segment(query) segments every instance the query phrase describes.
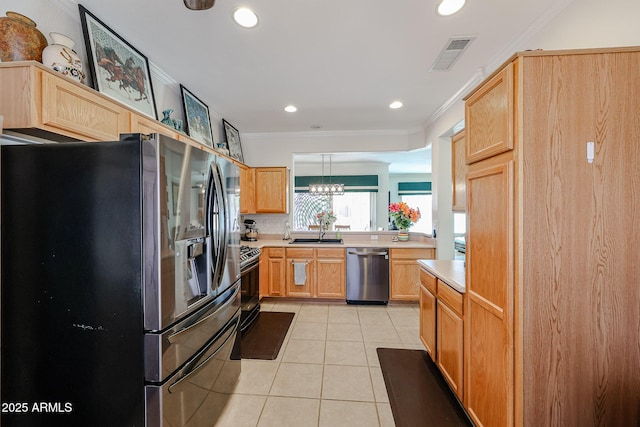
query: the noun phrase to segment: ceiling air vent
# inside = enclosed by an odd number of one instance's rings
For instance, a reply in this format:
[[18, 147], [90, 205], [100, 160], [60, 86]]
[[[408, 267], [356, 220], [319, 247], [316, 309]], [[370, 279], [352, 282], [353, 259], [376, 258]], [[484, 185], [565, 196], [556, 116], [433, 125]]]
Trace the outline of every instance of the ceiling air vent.
[[435, 71], [448, 71], [475, 38], [476, 37], [458, 37], [449, 39], [446, 44], [444, 49], [440, 53], [438, 57], [429, 70], [430, 72]]

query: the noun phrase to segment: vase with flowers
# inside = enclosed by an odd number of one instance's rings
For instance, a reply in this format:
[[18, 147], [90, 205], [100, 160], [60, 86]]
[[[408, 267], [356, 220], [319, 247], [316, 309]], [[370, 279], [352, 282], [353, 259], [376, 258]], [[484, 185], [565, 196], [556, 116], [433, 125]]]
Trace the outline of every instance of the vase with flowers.
[[399, 202], [389, 204], [389, 214], [393, 219], [397, 228], [400, 230], [397, 237], [399, 241], [409, 241], [409, 236], [408, 231], [410, 227], [420, 219], [421, 215], [419, 209], [410, 208], [405, 202]]
[[328, 230], [332, 224], [336, 221], [337, 218], [335, 214], [332, 210], [323, 211], [325, 210], [322, 211], [316, 214], [316, 218], [317, 218], [319, 224], [324, 227], [324, 231]]

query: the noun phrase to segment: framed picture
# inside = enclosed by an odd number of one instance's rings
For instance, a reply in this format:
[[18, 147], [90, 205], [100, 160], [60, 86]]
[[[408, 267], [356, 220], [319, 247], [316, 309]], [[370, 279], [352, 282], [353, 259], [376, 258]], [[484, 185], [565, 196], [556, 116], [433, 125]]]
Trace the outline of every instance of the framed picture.
[[80, 14], [90, 70], [92, 77], [94, 89], [132, 108], [157, 120], [157, 115], [148, 62], [147, 58], [139, 51], [81, 5], [79, 5]]
[[239, 132], [237, 129], [224, 119], [223, 120], [223, 125], [230, 156], [231, 157], [241, 162], [244, 162], [243, 157]]
[[213, 148], [214, 146], [214, 141], [212, 133], [209, 111], [209, 107], [182, 85], [180, 86], [187, 128], [187, 135], [202, 143]]

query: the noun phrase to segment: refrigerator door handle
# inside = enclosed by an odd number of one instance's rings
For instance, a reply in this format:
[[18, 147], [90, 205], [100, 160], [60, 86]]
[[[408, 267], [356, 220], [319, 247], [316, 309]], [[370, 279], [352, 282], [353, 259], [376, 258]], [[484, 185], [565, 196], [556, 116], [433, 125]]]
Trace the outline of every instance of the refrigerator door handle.
[[168, 336], [167, 339], [172, 344], [178, 341], [182, 335], [192, 330], [213, 317], [218, 315], [221, 311], [225, 309], [235, 301], [237, 295], [240, 291], [240, 287], [236, 287], [233, 293], [228, 296], [216, 309], [215, 311], [207, 315], [206, 317], [199, 319], [195, 322], [187, 325]]
[[[199, 371], [203, 367], [223, 349], [230, 339], [235, 338], [239, 325], [239, 317], [234, 321], [229, 323], [219, 336], [215, 338], [195, 356], [192, 363], [184, 369], [185, 370], [179, 378], [172, 384], [168, 388], [169, 393], [172, 393], [175, 388], [190, 377]], [[220, 345], [208, 356], [201, 362], [198, 360], [211, 350], [212, 345], [216, 343], [220, 337], [227, 333], [228, 335]], [[233, 328], [233, 330], [229, 332], [229, 328]]]
[[223, 180], [223, 173], [220, 166], [216, 161], [216, 167], [222, 204], [223, 216], [222, 220], [225, 226], [223, 228], [223, 234], [220, 242], [222, 250], [220, 260], [220, 271], [225, 267], [227, 255], [229, 234], [230, 234], [231, 219], [229, 216], [229, 208], [227, 198], [227, 190]]
[[224, 265], [221, 261], [224, 255], [223, 247], [221, 243], [224, 231], [224, 201], [221, 197], [221, 190], [220, 192], [221, 181], [219, 175], [219, 169], [214, 159], [210, 167], [209, 190], [210, 198], [208, 220], [210, 233], [212, 240], [212, 247], [209, 252], [210, 262], [212, 270], [212, 288], [218, 289], [222, 276], [222, 269]]

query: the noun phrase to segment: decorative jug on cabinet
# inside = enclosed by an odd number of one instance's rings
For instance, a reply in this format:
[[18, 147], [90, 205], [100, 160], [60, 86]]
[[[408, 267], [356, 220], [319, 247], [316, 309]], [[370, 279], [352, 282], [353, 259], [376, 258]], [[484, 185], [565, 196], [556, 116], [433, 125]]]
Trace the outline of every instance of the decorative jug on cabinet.
[[27, 17], [15, 12], [7, 11], [5, 17], [0, 17], [0, 61], [4, 62], [30, 60], [42, 61], [42, 51], [48, 44], [45, 37], [36, 27], [36, 23]]
[[83, 67], [82, 62], [79, 57], [73, 49], [75, 43], [71, 38], [59, 33], [51, 32], [49, 34], [54, 43], [45, 48], [42, 53], [42, 63], [46, 66], [57, 72], [72, 78], [84, 84], [85, 75], [83, 71]]

